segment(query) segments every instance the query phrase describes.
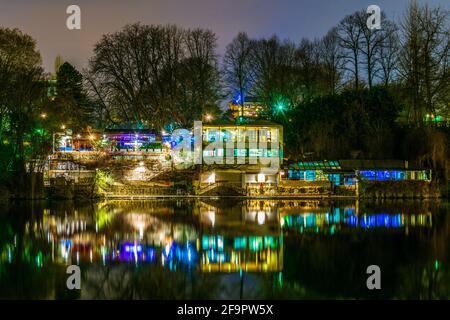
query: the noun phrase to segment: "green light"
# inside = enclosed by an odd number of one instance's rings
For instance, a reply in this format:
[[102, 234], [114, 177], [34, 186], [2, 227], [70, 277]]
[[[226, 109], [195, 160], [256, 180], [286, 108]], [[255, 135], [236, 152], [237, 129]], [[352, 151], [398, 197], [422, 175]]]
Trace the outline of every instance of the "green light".
[[279, 272], [278, 277], [278, 283], [280, 288], [284, 287], [283, 286], [283, 279], [282, 272]]
[[38, 267], [42, 267], [43, 266], [42, 261], [42, 253], [43, 252], [39, 251], [37, 257], [36, 255], [36, 259], [35, 260]]
[[44, 129], [40, 128], [36, 128], [34, 131], [34, 133], [38, 135], [43, 136], [45, 132]]
[[435, 263], [435, 270], [438, 270], [439, 268], [439, 262], [436, 258]]

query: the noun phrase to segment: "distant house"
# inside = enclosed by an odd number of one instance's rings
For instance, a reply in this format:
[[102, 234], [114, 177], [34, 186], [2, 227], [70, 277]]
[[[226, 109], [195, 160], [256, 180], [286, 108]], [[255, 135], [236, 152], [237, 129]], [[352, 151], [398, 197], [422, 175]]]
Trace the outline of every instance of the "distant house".
[[[268, 121], [259, 120], [244, 124], [228, 123], [203, 124], [202, 133], [203, 146], [202, 153], [204, 169], [200, 179], [200, 189], [209, 190], [214, 185], [233, 184], [244, 190], [254, 189], [255, 193], [262, 190], [275, 188], [278, 180], [278, 171], [283, 159], [283, 126]], [[263, 163], [262, 158], [271, 163]], [[273, 170], [265, 171], [270, 166]]]
[[243, 103], [240, 99], [230, 101], [229, 106], [232, 113], [233, 119], [238, 119], [242, 117], [244, 118], [261, 119], [266, 117], [267, 111], [267, 107], [263, 104], [261, 100], [255, 97], [247, 97]]
[[103, 138], [111, 143], [111, 147], [115, 150], [124, 150], [131, 149], [136, 150], [143, 149], [151, 147], [154, 149], [157, 144], [161, 150], [161, 137], [156, 132], [148, 130], [128, 129], [108, 129], [104, 131]]

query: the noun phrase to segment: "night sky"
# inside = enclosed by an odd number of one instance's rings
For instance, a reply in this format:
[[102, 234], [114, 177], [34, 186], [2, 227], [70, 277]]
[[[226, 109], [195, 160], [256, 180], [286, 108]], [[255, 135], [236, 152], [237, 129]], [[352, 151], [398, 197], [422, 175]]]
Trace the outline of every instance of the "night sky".
[[[266, 37], [276, 33], [281, 38], [289, 38], [297, 42], [303, 37], [313, 38], [322, 36], [344, 16], [357, 10], [364, 9], [371, 4], [379, 5], [390, 17], [397, 21], [401, 18], [409, 0], [253, 0], [103, 0], [0, 0], [0, 26], [16, 27], [31, 35], [37, 40], [46, 70], [52, 72], [56, 55], [61, 54], [64, 60], [72, 63], [79, 68], [86, 67], [89, 58], [92, 54], [93, 45], [100, 39], [101, 35], [119, 30], [127, 23], [141, 22], [147, 24], [161, 24], [174, 23], [184, 27], [200, 27], [212, 29], [218, 37], [218, 53], [222, 55], [226, 46], [239, 31], [246, 31], [250, 37]], [[82, 29], [69, 31], [66, 27], [66, 7], [71, 4], [78, 4], [82, 9]], [[450, 0], [430, 0], [418, 2], [427, 2], [432, 5], [440, 4], [445, 7], [450, 7]]]

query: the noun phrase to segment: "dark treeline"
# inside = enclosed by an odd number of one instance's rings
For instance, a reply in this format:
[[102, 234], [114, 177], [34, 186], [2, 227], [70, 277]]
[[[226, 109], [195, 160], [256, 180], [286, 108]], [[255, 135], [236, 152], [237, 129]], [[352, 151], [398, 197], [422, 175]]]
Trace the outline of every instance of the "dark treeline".
[[220, 98], [220, 77], [218, 69], [218, 58], [216, 53], [217, 39], [213, 32], [201, 29], [187, 30], [172, 25], [164, 26], [150, 26], [138, 24], [129, 25], [117, 33], [105, 35], [95, 46], [94, 53], [86, 73], [86, 84], [94, 100], [98, 101], [97, 115], [99, 124], [159, 128], [167, 125], [187, 127], [192, 126], [193, 121], [201, 118], [204, 113], [220, 114], [217, 102]]
[[449, 70], [450, 30], [448, 9], [417, 4], [413, 0], [396, 22], [382, 14], [381, 29], [370, 30], [367, 26], [368, 13], [362, 10], [346, 16], [321, 39], [282, 40], [275, 36], [254, 40], [242, 31], [228, 46], [222, 59], [217, 53], [217, 39], [213, 31], [202, 29], [186, 29], [172, 25], [163, 26], [132, 24], [117, 32], [104, 35], [95, 45], [87, 70], [78, 71], [70, 63], [59, 63], [53, 76], [44, 73], [35, 40], [16, 29], [0, 28], [0, 172], [2, 181], [14, 180], [14, 185], [23, 185], [22, 178], [26, 172], [43, 165], [43, 159], [51, 152], [52, 134], [67, 127], [74, 130], [121, 127], [171, 130], [177, 127], [191, 127], [194, 120], [201, 120], [207, 114], [214, 119], [227, 118], [229, 113], [219, 107], [221, 103], [239, 97], [242, 104], [248, 97], [257, 97], [268, 107], [270, 120], [284, 124], [286, 156], [295, 159], [369, 158], [376, 159], [396, 158], [419, 161], [434, 168], [444, 168], [448, 154], [448, 133], [446, 128], [429, 125], [449, 121], [450, 81]]
[[432, 7], [411, 2], [400, 19], [394, 22], [382, 14], [381, 29], [370, 30], [367, 26], [368, 14], [363, 10], [346, 16], [321, 39], [301, 39], [298, 44], [288, 40], [282, 41], [275, 36], [268, 39], [252, 39], [242, 32], [228, 45], [223, 64], [223, 75], [229, 95], [244, 97], [239, 101], [245, 101], [245, 96], [257, 96], [270, 108], [272, 120], [282, 123], [285, 129], [286, 156], [295, 159], [337, 159], [348, 158], [417, 160], [424, 165], [437, 169], [445, 169], [448, 155], [448, 130], [450, 91], [449, 59], [450, 55], [449, 11], [439, 7]]

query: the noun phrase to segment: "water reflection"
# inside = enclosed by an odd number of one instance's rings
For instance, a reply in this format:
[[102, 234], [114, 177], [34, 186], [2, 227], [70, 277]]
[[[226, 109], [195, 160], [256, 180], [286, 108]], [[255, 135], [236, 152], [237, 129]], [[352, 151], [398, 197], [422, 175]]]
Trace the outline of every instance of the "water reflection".
[[306, 202], [294, 203], [290, 202], [286, 205], [282, 202], [279, 210], [280, 216], [280, 221], [282, 228], [290, 231], [307, 232], [322, 232], [334, 234], [343, 228], [368, 229], [379, 228], [392, 229], [403, 228], [408, 231], [410, 227], [417, 228], [432, 228], [433, 216], [429, 207], [422, 203], [420, 211], [414, 210], [410, 211], [407, 207], [394, 209], [390, 208], [388, 203], [386, 208], [369, 209], [364, 207], [360, 207], [359, 203], [353, 204], [341, 204], [340, 206], [332, 205], [330, 207], [321, 205], [319, 201], [314, 202]]
[[[286, 200], [253, 200], [231, 201], [211, 199], [202, 201], [191, 200], [113, 201], [76, 205], [72, 203], [22, 203], [6, 206], [0, 216], [0, 296], [6, 298], [173, 298], [415, 298], [449, 298], [448, 247], [450, 220], [447, 213], [447, 205], [431, 202], [384, 202], [372, 203]], [[84, 272], [82, 292], [68, 292], [65, 288], [65, 267], [71, 264], [79, 264]], [[365, 287], [365, 268], [371, 264], [379, 264], [383, 271], [383, 292], [370, 292]]]

